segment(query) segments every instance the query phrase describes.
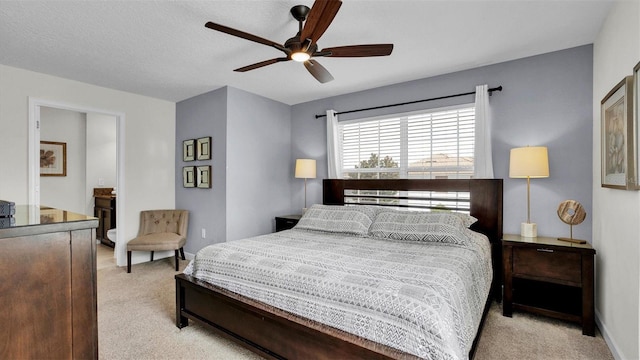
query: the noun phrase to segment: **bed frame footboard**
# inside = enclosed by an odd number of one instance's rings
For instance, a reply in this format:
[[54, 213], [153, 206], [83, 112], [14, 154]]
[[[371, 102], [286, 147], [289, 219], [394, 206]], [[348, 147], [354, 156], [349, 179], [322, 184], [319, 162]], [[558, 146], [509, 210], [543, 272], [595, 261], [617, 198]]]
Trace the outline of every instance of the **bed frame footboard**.
[[403, 358], [416, 359], [412, 355], [400, 352], [382, 345], [362, 339], [363, 346], [369, 344], [374, 350], [345, 340], [331, 333], [339, 330], [327, 332], [301, 324], [279, 315], [263, 310], [221, 293], [220, 289], [184, 274], [175, 275], [176, 283], [176, 327], [181, 328], [188, 326], [189, 319], [205, 325], [225, 337], [267, 358], [278, 359], [303, 359], [307, 358], [324, 359], [350, 358], [383, 359]]

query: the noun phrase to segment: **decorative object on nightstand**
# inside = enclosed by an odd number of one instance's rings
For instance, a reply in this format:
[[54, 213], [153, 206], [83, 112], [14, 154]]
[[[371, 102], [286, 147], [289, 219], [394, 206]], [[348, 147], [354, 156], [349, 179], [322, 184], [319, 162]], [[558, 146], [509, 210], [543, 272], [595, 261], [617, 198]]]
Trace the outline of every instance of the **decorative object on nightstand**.
[[577, 225], [583, 222], [586, 216], [583, 206], [578, 202], [574, 200], [566, 200], [561, 202], [558, 208], [557, 213], [560, 219], [565, 223], [570, 225], [570, 238], [563, 237], [559, 237], [558, 240], [580, 244], [584, 244], [587, 242], [584, 240], [573, 239], [573, 235], [572, 230], [573, 225]]
[[275, 217], [276, 231], [277, 232], [285, 230], [288, 230], [294, 227], [298, 222], [302, 216], [303, 215], [294, 214], [296, 215], [291, 215], [279, 216]]
[[511, 317], [514, 309], [552, 317], [581, 324], [583, 335], [595, 336], [594, 299], [594, 261], [595, 251], [590, 244], [578, 244], [559, 241], [555, 238], [545, 237], [530, 238], [517, 235], [504, 234], [502, 242], [503, 252], [503, 279], [504, 283], [503, 316]]
[[524, 237], [537, 237], [537, 225], [531, 222], [530, 213], [530, 178], [544, 178], [549, 177], [548, 152], [546, 147], [528, 147], [512, 148], [510, 154], [510, 165], [509, 176], [512, 178], [527, 178], [527, 223], [521, 223], [521, 235]]
[[304, 178], [304, 192], [305, 196], [304, 207], [302, 210], [303, 215], [307, 208], [307, 193], [306, 189], [307, 179], [316, 178], [316, 160], [312, 159], [297, 159], [295, 167], [295, 178]]

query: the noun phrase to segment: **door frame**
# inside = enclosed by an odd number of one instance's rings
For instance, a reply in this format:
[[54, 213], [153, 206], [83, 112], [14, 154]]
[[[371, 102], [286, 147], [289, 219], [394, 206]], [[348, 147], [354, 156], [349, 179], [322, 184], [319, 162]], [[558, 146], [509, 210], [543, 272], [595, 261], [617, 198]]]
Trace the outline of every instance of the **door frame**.
[[123, 242], [125, 225], [125, 197], [126, 193], [125, 180], [125, 114], [121, 112], [101, 109], [69, 103], [38, 98], [28, 97], [29, 116], [28, 125], [28, 204], [40, 206], [40, 164], [39, 160], [40, 142], [40, 110], [41, 106], [84, 113], [93, 113], [112, 116], [116, 118], [116, 186], [118, 193], [118, 201], [116, 201], [116, 226], [122, 230], [117, 232], [114, 255], [118, 266], [125, 263], [126, 246]]

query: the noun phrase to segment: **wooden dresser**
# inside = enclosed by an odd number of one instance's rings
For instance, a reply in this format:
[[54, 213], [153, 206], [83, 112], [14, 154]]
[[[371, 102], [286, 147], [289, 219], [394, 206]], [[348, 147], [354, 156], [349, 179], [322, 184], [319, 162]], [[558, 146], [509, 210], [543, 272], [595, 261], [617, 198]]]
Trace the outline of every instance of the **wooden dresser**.
[[96, 254], [95, 229], [98, 225], [98, 219], [57, 209], [29, 206], [16, 206], [15, 225], [0, 229], [0, 325], [0, 359], [98, 359], [97, 321]]

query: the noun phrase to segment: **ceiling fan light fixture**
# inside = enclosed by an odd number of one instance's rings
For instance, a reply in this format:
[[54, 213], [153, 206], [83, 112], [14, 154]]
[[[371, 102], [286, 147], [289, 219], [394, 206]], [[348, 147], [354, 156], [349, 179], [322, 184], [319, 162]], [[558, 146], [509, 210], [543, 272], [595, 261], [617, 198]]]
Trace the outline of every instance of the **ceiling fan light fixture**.
[[295, 52], [291, 54], [291, 59], [298, 62], [304, 62], [310, 59], [310, 55], [309, 54], [305, 52], [299, 51], [300, 52]]

